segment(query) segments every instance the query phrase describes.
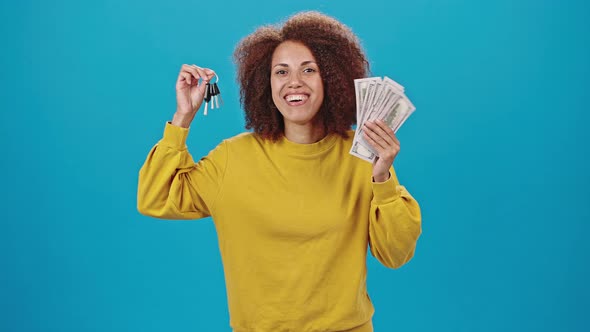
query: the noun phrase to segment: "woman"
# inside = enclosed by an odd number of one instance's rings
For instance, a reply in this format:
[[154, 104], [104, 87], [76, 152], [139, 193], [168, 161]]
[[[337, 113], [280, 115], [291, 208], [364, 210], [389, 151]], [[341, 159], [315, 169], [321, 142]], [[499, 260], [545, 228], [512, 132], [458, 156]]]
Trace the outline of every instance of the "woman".
[[138, 209], [142, 214], [165, 219], [195, 219], [211, 216], [215, 224], [225, 273], [231, 327], [237, 332], [248, 331], [373, 331], [371, 319], [374, 310], [366, 290], [366, 252], [369, 244], [372, 254], [385, 266], [397, 268], [412, 258], [421, 229], [420, 207], [404, 187], [399, 185], [392, 164], [399, 150], [399, 143], [392, 130], [381, 122], [368, 122], [365, 127], [365, 138], [379, 153], [379, 159], [372, 165], [349, 154], [353, 132], [350, 128], [355, 121], [354, 79], [366, 76], [368, 64], [356, 37], [346, 26], [332, 18], [315, 12], [293, 15], [280, 27], [261, 27], [238, 44], [235, 55], [247, 128], [254, 131], [225, 140], [196, 164], [187, 150], [185, 143], [189, 126], [203, 101], [205, 84], [216, 75], [211, 69], [182, 65], [176, 85], [177, 109], [172, 121], [166, 124], [163, 138], [150, 152], [140, 172], [138, 195]]

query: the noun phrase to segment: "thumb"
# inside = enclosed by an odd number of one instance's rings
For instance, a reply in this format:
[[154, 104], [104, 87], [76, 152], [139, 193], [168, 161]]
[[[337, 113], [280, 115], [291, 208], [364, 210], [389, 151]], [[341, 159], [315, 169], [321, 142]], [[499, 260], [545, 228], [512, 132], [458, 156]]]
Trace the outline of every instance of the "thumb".
[[194, 108], [199, 109], [204, 100], [207, 90], [209, 86], [208, 86], [206, 81], [201, 81], [199, 84], [191, 87], [191, 100]]
[[202, 98], [205, 98], [207, 93], [207, 91], [209, 88], [210, 87], [209, 80], [202, 80], [198, 86], [197, 87], [197, 91], [198, 91], [200, 96], [202, 96]]

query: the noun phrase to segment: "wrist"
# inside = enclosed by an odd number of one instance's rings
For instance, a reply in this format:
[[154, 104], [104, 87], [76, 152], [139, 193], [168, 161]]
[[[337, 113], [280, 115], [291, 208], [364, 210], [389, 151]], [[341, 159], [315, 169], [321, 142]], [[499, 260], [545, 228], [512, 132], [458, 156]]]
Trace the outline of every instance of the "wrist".
[[194, 117], [194, 114], [185, 114], [177, 112], [176, 112], [173, 117], [171, 124], [179, 127], [185, 128], [189, 128], [192, 121]]
[[373, 182], [383, 182], [387, 181], [390, 177], [390, 173], [388, 171], [387, 173], [379, 174], [374, 174], [373, 177]]

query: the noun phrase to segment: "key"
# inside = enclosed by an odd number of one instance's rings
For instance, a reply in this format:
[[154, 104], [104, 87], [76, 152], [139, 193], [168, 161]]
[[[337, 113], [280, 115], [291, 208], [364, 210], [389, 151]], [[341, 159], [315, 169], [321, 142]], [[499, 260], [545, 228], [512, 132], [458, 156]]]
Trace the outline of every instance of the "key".
[[216, 108], [216, 93], [214, 87], [216, 83], [213, 83], [209, 88], [209, 92], [211, 96], [211, 109], [220, 108], [217, 106]]
[[209, 109], [213, 110], [214, 109], [219, 109], [220, 105], [219, 101], [221, 100], [221, 104], [223, 105], [223, 103], [217, 83], [219, 79], [216, 74], [216, 83], [207, 83], [205, 88], [205, 92], [204, 99], [205, 103], [204, 115], [207, 115]]
[[221, 97], [219, 88], [218, 87], [217, 83], [214, 83], [213, 86], [214, 91], [215, 95], [215, 101], [217, 105], [217, 108], [220, 108], [219, 103], [220, 100], [222, 105], [223, 105], [223, 101]]
[[211, 99], [210, 89], [210, 85], [208, 82], [206, 85], [204, 99], [206, 103], [204, 111], [204, 115], [207, 115], [208, 108], [209, 102]]

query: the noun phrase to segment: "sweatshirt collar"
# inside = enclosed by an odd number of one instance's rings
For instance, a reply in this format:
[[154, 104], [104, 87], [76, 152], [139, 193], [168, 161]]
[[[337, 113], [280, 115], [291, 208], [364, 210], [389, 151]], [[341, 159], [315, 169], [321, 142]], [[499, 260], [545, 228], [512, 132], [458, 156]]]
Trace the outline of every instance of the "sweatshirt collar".
[[329, 134], [319, 141], [314, 143], [306, 144], [295, 143], [288, 140], [285, 136], [281, 137], [277, 143], [277, 147], [279, 150], [292, 155], [313, 155], [320, 154], [327, 151], [334, 146], [336, 141], [337, 135], [333, 134]]

